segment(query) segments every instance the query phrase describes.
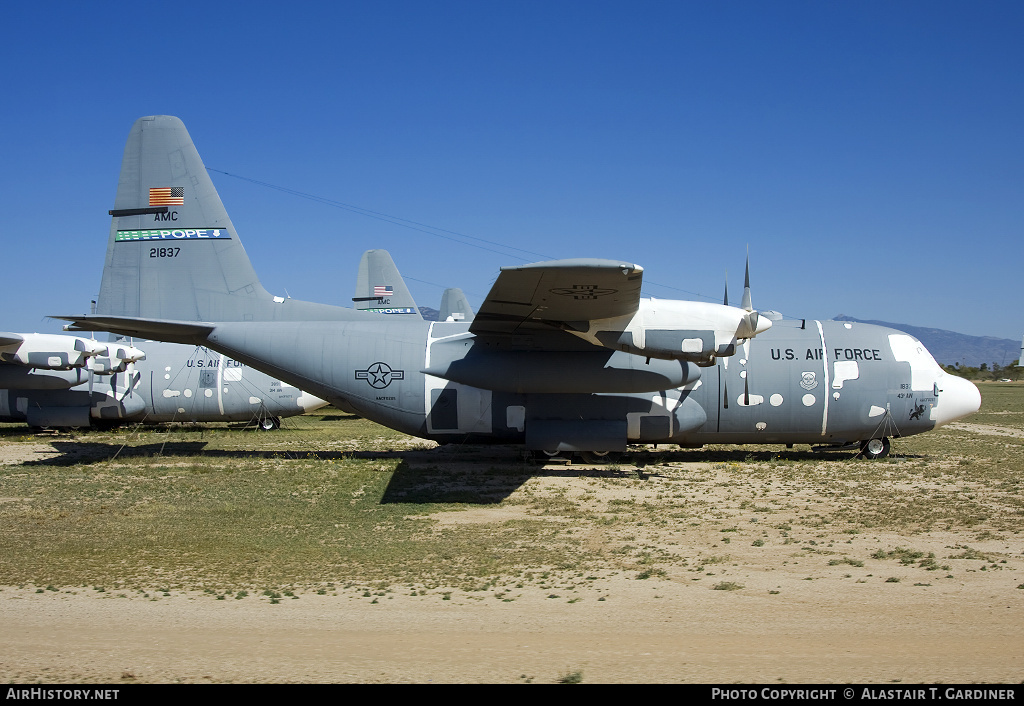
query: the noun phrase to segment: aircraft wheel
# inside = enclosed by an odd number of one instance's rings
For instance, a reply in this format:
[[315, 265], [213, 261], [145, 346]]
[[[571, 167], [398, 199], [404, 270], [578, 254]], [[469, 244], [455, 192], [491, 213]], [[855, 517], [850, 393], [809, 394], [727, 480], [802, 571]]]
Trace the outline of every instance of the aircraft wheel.
[[262, 417], [259, 424], [261, 429], [267, 431], [274, 430], [280, 428], [280, 420], [276, 417], [271, 416]]
[[861, 443], [861, 456], [871, 460], [883, 458], [889, 455], [890, 449], [890, 442], [888, 438], [869, 439]]
[[534, 450], [532, 453], [534, 459], [542, 463], [545, 463], [549, 461], [564, 461], [567, 457], [567, 455], [560, 451]]
[[614, 463], [618, 461], [621, 455], [620, 453], [609, 451], [600, 452], [594, 451], [583, 451], [579, 453], [584, 462], [592, 464], [605, 464]]

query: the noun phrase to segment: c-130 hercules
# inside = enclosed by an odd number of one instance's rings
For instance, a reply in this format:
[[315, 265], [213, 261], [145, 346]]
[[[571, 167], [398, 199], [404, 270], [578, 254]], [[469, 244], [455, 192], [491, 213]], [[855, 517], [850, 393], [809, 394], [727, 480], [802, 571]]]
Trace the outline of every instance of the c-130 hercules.
[[208, 347], [327, 400], [342, 409], [412, 435], [433, 440], [523, 444], [529, 449], [550, 454], [580, 452], [588, 461], [626, 449], [628, 444], [809, 444], [836, 446], [858, 443], [868, 458], [887, 455], [890, 437], [922, 433], [978, 410], [981, 396], [973, 384], [944, 372], [920, 342], [903, 332], [877, 326], [833, 321], [773, 322], [751, 308], [748, 285], [742, 308], [696, 302], [640, 298], [643, 267], [620, 260], [568, 259], [503, 269], [472, 322], [430, 322], [272, 296], [262, 287], [183, 123], [172, 116], [149, 116], [135, 122], [125, 150], [96, 315], [64, 316], [74, 331], [97, 330]]

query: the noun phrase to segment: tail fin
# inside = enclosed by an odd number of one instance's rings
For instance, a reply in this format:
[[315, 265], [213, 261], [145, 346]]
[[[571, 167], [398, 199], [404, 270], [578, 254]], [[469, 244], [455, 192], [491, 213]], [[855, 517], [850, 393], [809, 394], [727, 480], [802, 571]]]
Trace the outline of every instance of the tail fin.
[[136, 120], [126, 144], [114, 207], [105, 263], [96, 310], [97, 314], [186, 321], [324, 320], [353, 318], [353, 309], [273, 297], [262, 286], [183, 122], [173, 116], [149, 116]]
[[474, 318], [474, 313], [466, 297], [460, 288], [449, 288], [444, 291], [441, 302], [439, 316], [439, 321], [450, 321], [471, 322]]
[[367, 250], [362, 256], [359, 266], [355, 294], [353, 301], [357, 310], [422, 319], [422, 315], [389, 253], [385, 250]]

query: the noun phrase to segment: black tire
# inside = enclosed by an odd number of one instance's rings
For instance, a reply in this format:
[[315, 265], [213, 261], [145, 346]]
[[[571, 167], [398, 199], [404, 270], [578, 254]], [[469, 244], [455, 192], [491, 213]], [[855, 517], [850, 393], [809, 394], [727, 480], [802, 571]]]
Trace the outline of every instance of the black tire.
[[277, 418], [269, 415], [262, 418], [259, 422], [260, 429], [267, 431], [274, 430], [280, 428], [280, 420]]
[[619, 460], [621, 455], [619, 452], [607, 451], [603, 452], [591, 451], [581, 451], [580, 455], [583, 461], [590, 464], [606, 464], [615, 463]]
[[571, 454], [565, 452], [542, 450], [533, 450], [531, 453], [534, 460], [539, 463], [544, 464], [550, 462], [557, 462], [567, 460]]
[[884, 458], [889, 455], [890, 449], [890, 440], [886, 437], [881, 438], [871, 439], [861, 442], [861, 456], [866, 459], [872, 460]]

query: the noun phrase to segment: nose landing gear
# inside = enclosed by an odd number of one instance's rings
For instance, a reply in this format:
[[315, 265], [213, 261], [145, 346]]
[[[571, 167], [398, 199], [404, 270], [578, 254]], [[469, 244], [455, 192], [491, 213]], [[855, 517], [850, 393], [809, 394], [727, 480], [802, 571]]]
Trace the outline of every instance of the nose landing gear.
[[266, 431], [274, 430], [280, 428], [280, 419], [271, 415], [267, 415], [258, 420], [258, 424], [259, 428]]
[[861, 443], [861, 449], [860, 453], [861, 457], [871, 460], [883, 458], [889, 455], [890, 449], [890, 441], [887, 437], [866, 440]]

